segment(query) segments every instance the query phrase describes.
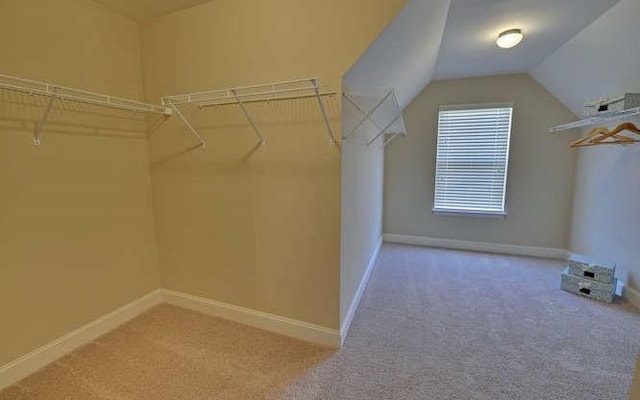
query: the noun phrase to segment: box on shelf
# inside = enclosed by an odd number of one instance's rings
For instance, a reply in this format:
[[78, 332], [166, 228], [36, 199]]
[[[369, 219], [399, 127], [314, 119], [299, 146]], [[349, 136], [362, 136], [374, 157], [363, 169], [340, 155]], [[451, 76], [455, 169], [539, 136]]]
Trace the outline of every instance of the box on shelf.
[[569, 292], [575, 294], [592, 299], [608, 303], [612, 302], [614, 298], [617, 285], [617, 279], [614, 278], [611, 283], [603, 283], [592, 280], [579, 277], [570, 274], [568, 266], [562, 274], [561, 289]]
[[640, 93], [627, 93], [619, 95], [615, 95], [601, 98], [601, 99], [585, 103], [584, 113], [586, 117], [595, 116], [614, 112], [618, 111], [622, 111], [634, 108], [640, 107]]
[[614, 278], [616, 265], [604, 263], [581, 255], [572, 255], [569, 259], [567, 264], [569, 268], [569, 273], [575, 276], [608, 284], [612, 283]]

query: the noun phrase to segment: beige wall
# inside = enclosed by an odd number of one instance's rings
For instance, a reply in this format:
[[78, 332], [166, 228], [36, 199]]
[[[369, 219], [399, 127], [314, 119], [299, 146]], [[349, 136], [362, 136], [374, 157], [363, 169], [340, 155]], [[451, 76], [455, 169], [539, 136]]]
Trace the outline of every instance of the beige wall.
[[[316, 104], [312, 99], [249, 107], [268, 142], [260, 148], [250, 128], [236, 107], [223, 107], [193, 114], [194, 122], [210, 145], [205, 149], [187, 150], [197, 144], [185, 128], [174, 120], [155, 135], [152, 142], [154, 204], [160, 250], [162, 285], [167, 288], [333, 328], [339, 325], [340, 269], [340, 147], [330, 144]], [[317, 76], [334, 90], [339, 90], [342, 76], [400, 8], [404, 0], [301, 2], [297, 0], [219, 0], [146, 23], [141, 26], [146, 97], [150, 100], [166, 95]], [[340, 101], [338, 96], [328, 102], [333, 127], [339, 135]]]
[[[135, 116], [66, 102], [57, 104], [45, 131], [42, 145], [36, 148], [32, 141], [34, 123], [42, 114], [45, 100], [0, 89], [0, 366], [147, 293], [158, 286], [158, 281], [147, 145], [144, 139], [144, 122]], [[0, 0], [0, 71], [12, 75], [133, 98], [141, 98], [141, 80], [138, 35], [135, 24], [87, 0]]]
[[[570, 248], [575, 253], [588, 255], [600, 260], [617, 264], [616, 276], [633, 289], [640, 288], [640, 263], [638, 258], [639, 252], [637, 244], [640, 233], [640, 227], [637, 223], [640, 217], [640, 206], [637, 200], [640, 196], [640, 185], [637, 179], [640, 168], [640, 149], [635, 146], [628, 147], [616, 146], [598, 146], [579, 149], [578, 166]], [[612, 123], [608, 128], [613, 129], [618, 124]], [[640, 118], [635, 120], [636, 124], [640, 123]]]
[[[402, 109], [414, 98], [431, 79], [436, 62], [450, 1], [446, 0], [408, 0], [400, 12], [343, 77], [343, 84], [349, 90], [361, 94], [355, 98], [366, 111], [372, 110], [390, 89], [394, 90], [395, 100], [388, 100], [374, 112], [373, 118], [381, 128], [392, 122], [397, 115], [396, 100]], [[369, 122], [365, 122], [348, 142], [344, 143], [342, 154], [342, 237], [341, 260], [341, 323], [343, 338], [348, 329], [349, 311], [354, 312], [359, 288], [381, 238], [382, 233], [384, 149], [379, 145], [384, 139], [372, 146], [367, 146], [366, 142], [378, 134], [378, 129]], [[343, 125], [347, 134], [354, 129], [363, 116], [347, 101], [343, 110]], [[404, 128], [401, 124], [394, 124], [391, 129]]]
[[[575, 152], [566, 151], [570, 136], [550, 135], [547, 128], [576, 118], [564, 106], [528, 75], [511, 75], [432, 82], [405, 110], [405, 120], [409, 134], [405, 140], [398, 140], [387, 148], [385, 163], [384, 232], [389, 233], [459, 240], [554, 248], [567, 248], [575, 162]], [[438, 106], [446, 104], [470, 104], [487, 102], [514, 102], [514, 114], [506, 204], [508, 215], [503, 219], [439, 216], [432, 215], [436, 150]]]
[[[369, 147], [357, 141], [349, 141], [344, 143], [343, 150], [344, 154], [342, 166], [343, 174], [342, 181], [343, 201], [342, 212], [343, 230], [341, 288], [341, 305], [340, 310], [341, 324], [343, 324], [368, 266], [382, 237], [382, 211], [384, 150], [381, 146]], [[375, 131], [371, 129], [366, 133]]]
[[[340, 315], [341, 327], [346, 328], [345, 321], [367, 268], [382, 237], [382, 215], [384, 150], [379, 141], [368, 147], [366, 143], [378, 133], [375, 126], [370, 121], [365, 121], [342, 145], [342, 226], [341, 266], [341, 296]], [[345, 100], [343, 110], [343, 129], [346, 135], [358, 126], [364, 115], [353, 105]], [[374, 97], [350, 95], [359, 107], [366, 111], [372, 110], [386, 93], [379, 94], [374, 92]], [[388, 101], [373, 115], [378, 124], [385, 125], [395, 117], [387, 118], [387, 104], [393, 104]], [[345, 79], [345, 88], [349, 87]]]
[[[571, 251], [617, 264], [616, 276], [637, 292], [640, 287], [640, 250], [637, 243], [640, 236], [640, 201], [640, 182], [637, 177], [640, 170], [640, 146], [599, 146], [577, 150], [579, 156], [571, 234]], [[580, 113], [584, 101], [615, 93], [640, 92], [640, 76], [636, 66], [640, 61], [640, 52], [628, 49], [638, 49], [640, 26], [634, 21], [640, 12], [640, 3], [635, 0], [622, 0], [534, 70], [534, 76], [576, 112]], [[604, 70], [602, 65], [588, 62], [593, 56], [595, 50], [602, 59], [617, 60]], [[611, 122], [612, 127], [622, 122], [640, 123], [640, 118], [637, 117]], [[566, 149], [568, 155], [572, 150]]]

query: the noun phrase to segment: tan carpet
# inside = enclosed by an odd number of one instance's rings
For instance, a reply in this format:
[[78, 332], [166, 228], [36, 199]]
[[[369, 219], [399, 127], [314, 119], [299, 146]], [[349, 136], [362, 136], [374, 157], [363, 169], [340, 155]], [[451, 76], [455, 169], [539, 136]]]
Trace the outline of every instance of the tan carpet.
[[640, 346], [640, 311], [621, 300], [612, 306], [594, 302], [559, 291], [561, 262], [393, 245], [386, 245], [358, 312], [345, 348], [337, 352], [174, 307], [160, 306], [3, 392], [0, 400], [73, 400], [316, 399], [444, 399], [627, 400], [636, 356]]

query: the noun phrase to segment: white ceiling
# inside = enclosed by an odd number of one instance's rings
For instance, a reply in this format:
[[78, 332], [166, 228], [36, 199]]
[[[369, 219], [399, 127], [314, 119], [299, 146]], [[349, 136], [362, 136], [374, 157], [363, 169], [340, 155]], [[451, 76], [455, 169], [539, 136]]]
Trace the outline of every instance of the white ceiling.
[[212, 0], [95, 0], [95, 1], [112, 10], [120, 14], [135, 20], [142, 20], [171, 13], [210, 1]]
[[447, 13], [449, 9], [450, 0], [408, 0], [406, 5], [378, 38], [366, 51], [352, 68], [345, 74], [344, 82], [350, 89], [360, 92], [366, 92], [373, 88], [381, 89], [394, 88], [400, 107], [405, 108], [413, 99], [432, 79], [444, 30]]
[[640, 25], [637, 21], [640, 11], [640, 0], [621, 0], [618, 4], [568, 42], [560, 49], [529, 73], [577, 115], [582, 115], [584, 102], [608, 95], [629, 92], [640, 92], [640, 75], [637, 67], [640, 63]]
[[[452, 0], [449, 12], [434, 76], [434, 80], [515, 73], [525, 73], [543, 61], [620, 0]], [[519, 46], [509, 50], [500, 49], [495, 42], [499, 33], [510, 28], [521, 28], [526, 37]]]

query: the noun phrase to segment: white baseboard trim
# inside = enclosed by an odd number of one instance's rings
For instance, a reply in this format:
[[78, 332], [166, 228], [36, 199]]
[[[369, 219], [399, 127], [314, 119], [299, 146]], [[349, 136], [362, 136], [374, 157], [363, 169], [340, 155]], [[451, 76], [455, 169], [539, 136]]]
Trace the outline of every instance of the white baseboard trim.
[[414, 236], [394, 234], [383, 234], [384, 242], [403, 244], [461, 250], [476, 251], [503, 254], [545, 258], [560, 259], [567, 260], [571, 253], [567, 250], [563, 249], [513, 245], [455, 240]]
[[283, 335], [329, 347], [341, 347], [340, 331], [280, 316], [195, 296], [170, 290], [161, 289], [163, 302], [184, 308], [204, 313], [213, 316], [233, 321], [250, 326]]
[[346, 339], [354, 317], [369, 280], [372, 272], [376, 264], [383, 242], [383, 238], [381, 237], [371, 257], [368, 265], [364, 273], [360, 283], [341, 326], [341, 344], [344, 344]]
[[160, 290], [156, 290], [73, 331], [23, 356], [7, 364], [0, 367], [0, 390], [10, 386], [14, 384], [78, 348], [91, 342], [97, 338], [136, 317], [161, 302]]
[[630, 303], [634, 305], [638, 308], [640, 308], [640, 292], [636, 289], [632, 288], [625, 284], [624, 286], [623, 293], [623, 297], [625, 297]]

